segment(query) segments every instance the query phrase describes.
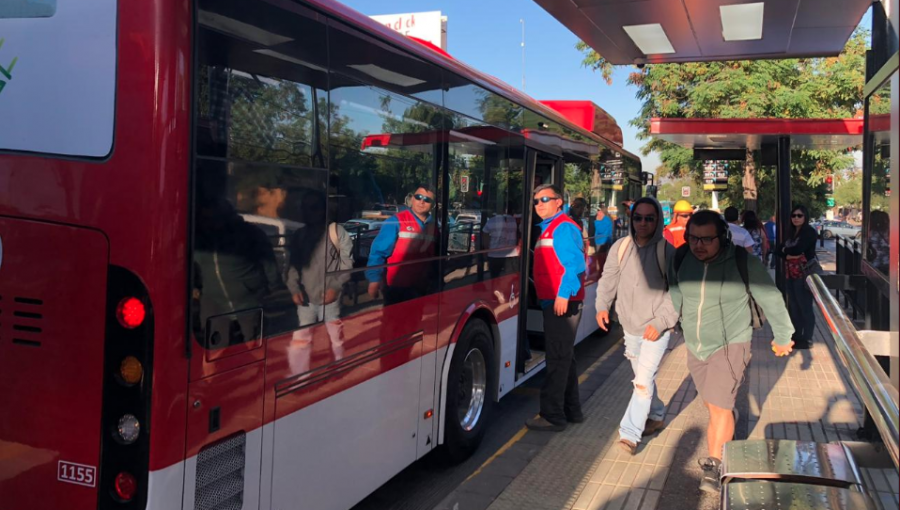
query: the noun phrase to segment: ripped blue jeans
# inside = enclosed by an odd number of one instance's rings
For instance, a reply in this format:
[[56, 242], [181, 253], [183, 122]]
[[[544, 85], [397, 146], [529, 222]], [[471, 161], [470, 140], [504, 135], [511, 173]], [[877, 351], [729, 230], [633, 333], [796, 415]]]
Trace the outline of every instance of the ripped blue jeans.
[[619, 434], [621, 438], [639, 444], [648, 417], [654, 420], [663, 420], [665, 416], [665, 404], [659, 399], [655, 382], [656, 376], [670, 339], [670, 332], [666, 331], [656, 342], [644, 340], [641, 335], [624, 334], [625, 344], [625, 355], [631, 363], [635, 376], [633, 380], [633, 392], [628, 406], [620, 424]]

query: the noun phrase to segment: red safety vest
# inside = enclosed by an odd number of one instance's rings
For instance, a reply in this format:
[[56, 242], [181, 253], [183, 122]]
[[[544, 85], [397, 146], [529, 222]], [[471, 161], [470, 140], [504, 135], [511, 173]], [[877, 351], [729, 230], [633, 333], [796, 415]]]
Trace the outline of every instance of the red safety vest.
[[678, 248], [686, 243], [685, 236], [686, 230], [684, 226], [681, 226], [672, 224], [666, 227], [664, 231], [664, 236], [666, 240], [676, 248]]
[[415, 265], [395, 266], [394, 264], [431, 257], [435, 255], [434, 251], [435, 241], [435, 223], [426, 224], [424, 231], [418, 221], [410, 210], [405, 210], [400, 212], [395, 216], [399, 223], [399, 234], [392, 253], [386, 262], [390, 265], [387, 269], [386, 280], [387, 285], [401, 287], [414, 287], [421, 284], [424, 276], [420, 267]]
[[[565, 214], [561, 214], [551, 222], [541, 235], [535, 247], [534, 254], [534, 280], [538, 299], [545, 300], [552, 300], [556, 298], [565, 270], [557, 255], [553, 245], [553, 233], [558, 226], [564, 223], [571, 223], [577, 227], [576, 223]], [[582, 284], [576, 296], [568, 298], [573, 301], [584, 301], [584, 288]]]

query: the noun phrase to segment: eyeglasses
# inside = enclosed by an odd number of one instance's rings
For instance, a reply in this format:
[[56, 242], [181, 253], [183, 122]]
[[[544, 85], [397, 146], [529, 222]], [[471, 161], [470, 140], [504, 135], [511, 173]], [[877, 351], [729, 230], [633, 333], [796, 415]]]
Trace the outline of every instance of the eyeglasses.
[[415, 194], [414, 197], [416, 200], [424, 202], [430, 204], [434, 203], [434, 199], [425, 195], [419, 194]]
[[633, 222], [638, 223], [644, 222], [651, 223], [655, 222], [656, 221], [656, 217], [652, 215], [644, 216], [637, 215], [633, 215], [632, 218]]
[[718, 236], [702, 237], [694, 236], [689, 234], [687, 237], [688, 242], [692, 245], [702, 245], [706, 246], [711, 245], [714, 240], [718, 239]]
[[537, 198], [533, 199], [533, 203], [534, 205], [538, 205], [540, 203], [547, 203], [551, 201], [552, 200], [556, 200], [561, 198], [562, 197], [554, 196], [543, 196], [545, 197]]
[[801, 218], [801, 219], [805, 217], [805, 215], [803, 214], [793, 214], [792, 213], [791, 218]]

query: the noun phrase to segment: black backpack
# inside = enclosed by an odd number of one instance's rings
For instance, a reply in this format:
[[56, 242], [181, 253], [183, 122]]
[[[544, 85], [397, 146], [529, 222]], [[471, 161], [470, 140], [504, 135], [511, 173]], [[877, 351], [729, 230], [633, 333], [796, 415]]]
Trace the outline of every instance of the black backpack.
[[[746, 291], [749, 298], [749, 303], [751, 311], [751, 325], [752, 329], [761, 329], [766, 321], [765, 315], [762, 309], [756, 302], [750, 290], [748, 271], [748, 252], [744, 249], [740, 247], [736, 247], [734, 251], [735, 255], [735, 260], [738, 271], [745, 286]], [[685, 244], [676, 250], [674, 265], [676, 280], [682, 263], [684, 259], [689, 251], [689, 246]]]

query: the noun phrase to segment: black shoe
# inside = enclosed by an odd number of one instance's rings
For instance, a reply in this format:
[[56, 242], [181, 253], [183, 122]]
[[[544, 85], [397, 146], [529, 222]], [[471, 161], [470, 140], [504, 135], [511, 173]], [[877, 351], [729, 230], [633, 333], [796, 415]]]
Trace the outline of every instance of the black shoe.
[[645, 424], [645, 427], [642, 433], [642, 436], [650, 436], [664, 429], [666, 425], [665, 420], [655, 420], [648, 418]]
[[580, 410], [576, 413], [567, 413], [566, 418], [567, 422], [576, 424], [585, 422], [584, 414]]
[[811, 342], [808, 340], [795, 340], [792, 349], [798, 350], [801, 349], [806, 350], [811, 348]]
[[721, 461], [718, 459], [710, 457], [704, 459], [698, 459], [698, 462], [703, 470], [700, 486], [700, 490], [711, 493], [719, 494], [721, 490], [721, 478], [720, 474], [721, 470]]
[[531, 430], [539, 431], [560, 432], [565, 430], [567, 426], [567, 423], [559, 424], [555, 424], [547, 420], [541, 416], [530, 419], [526, 421], [526, 427]]

